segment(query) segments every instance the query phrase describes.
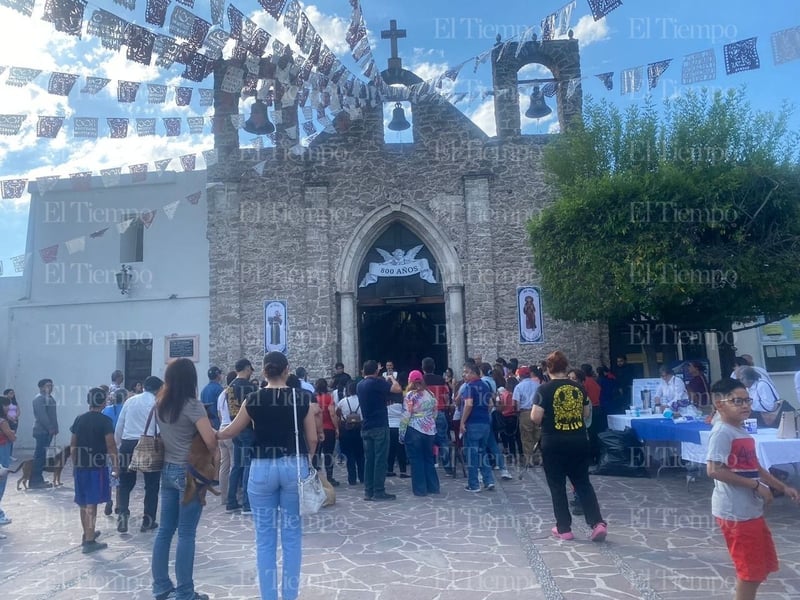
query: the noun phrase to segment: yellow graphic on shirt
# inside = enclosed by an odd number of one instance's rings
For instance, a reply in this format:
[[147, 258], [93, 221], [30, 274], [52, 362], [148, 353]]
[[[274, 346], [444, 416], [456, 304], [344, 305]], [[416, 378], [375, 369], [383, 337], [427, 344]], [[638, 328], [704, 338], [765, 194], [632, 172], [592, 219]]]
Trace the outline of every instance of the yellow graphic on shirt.
[[583, 420], [582, 416], [583, 408], [584, 396], [580, 389], [571, 385], [562, 385], [556, 389], [553, 398], [554, 428], [558, 431], [573, 431], [581, 429], [583, 425]]

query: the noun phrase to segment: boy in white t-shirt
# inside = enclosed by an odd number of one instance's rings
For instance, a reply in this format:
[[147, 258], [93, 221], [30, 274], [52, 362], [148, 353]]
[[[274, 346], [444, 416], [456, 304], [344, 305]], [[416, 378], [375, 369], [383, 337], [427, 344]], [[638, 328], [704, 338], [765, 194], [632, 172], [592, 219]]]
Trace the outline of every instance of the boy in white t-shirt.
[[743, 384], [734, 379], [722, 379], [711, 387], [712, 398], [720, 419], [714, 426], [709, 439], [707, 459], [707, 474], [715, 481], [712, 497], [712, 513], [721, 529], [736, 570], [737, 580], [735, 600], [751, 600], [755, 598], [757, 590], [769, 573], [778, 571], [778, 561], [775, 546], [763, 515], [764, 506], [773, 500], [771, 488], [779, 490], [796, 502], [800, 501], [800, 493], [777, 479], [759, 464], [755, 449], [755, 440], [743, 429], [742, 422], [750, 416], [752, 400]]

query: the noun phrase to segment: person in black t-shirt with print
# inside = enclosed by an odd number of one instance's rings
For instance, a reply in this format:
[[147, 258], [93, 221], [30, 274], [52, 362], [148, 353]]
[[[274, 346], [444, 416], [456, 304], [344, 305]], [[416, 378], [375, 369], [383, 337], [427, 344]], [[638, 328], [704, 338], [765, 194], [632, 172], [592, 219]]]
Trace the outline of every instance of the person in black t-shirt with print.
[[588, 396], [581, 385], [570, 380], [567, 375], [568, 362], [563, 352], [555, 351], [547, 357], [546, 366], [551, 380], [537, 388], [530, 419], [541, 428], [541, 448], [544, 471], [551, 494], [556, 526], [552, 528], [553, 535], [563, 540], [575, 539], [571, 529], [572, 518], [569, 509], [565, 485], [567, 477], [573, 485], [583, 507], [586, 521], [592, 531], [590, 540], [600, 542], [606, 538], [607, 525], [602, 518], [594, 489], [589, 479], [590, 445], [585, 422], [592, 408]]
[[104, 504], [110, 500], [110, 483], [106, 457], [111, 456], [112, 472], [116, 477], [118, 473], [118, 458], [112, 420], [101, 413], [106, 403], [106, 392], [99, 388], [92, 388], [88, 394], [89, 411], [77, 417], [71, 428], [71, 453], [74, 469], [75, 503], [79, 505], [83, 531], [82, 552], [86, 554], [106, 548], [107, 544], [97, 542], [95, 528], [98, 504]]

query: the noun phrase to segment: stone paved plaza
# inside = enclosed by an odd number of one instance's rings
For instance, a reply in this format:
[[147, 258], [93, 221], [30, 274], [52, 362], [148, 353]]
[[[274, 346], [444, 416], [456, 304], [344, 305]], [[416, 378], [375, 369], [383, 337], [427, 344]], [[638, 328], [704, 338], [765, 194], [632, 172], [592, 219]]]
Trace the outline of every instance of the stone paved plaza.
[[[705, 600], [732, 597], [734, 572], [721, 537], [709, 513], [712, 482], [704, 478], [687, 489], [683, 471], [666, 471], [657, 479], [593, 478], [609, 529], [607, 544], [587, 542], [588, 529], [582, 519], [573, 527], [578, 539], [568, 543], [549, 536], [553, 521], [549, 494], [540, 468], [512, 481], [499, 482], [497, 491], [472, 494], [463, 491], [465, 480], [442, 477], [442, 493], [439, 497], [413, 498], [409, 479], [387, 479], [387, 491], [399, 494], [396, 503], [363, 503], [361, 487], [339, 486], [336, 505], [307, 520], [305, 527], [301, 600], [488, 600], [581, 598]], [[67, 469], [61, 489], [18, 492], [13, 474], [2, 505], [14, 523], [1, 529], [8, 539], [0, 541], [0, 587], [4, 600], [151, 599], [149, 565], [153, 533], [141, 534], [134, 520], [129, 534], [117, 534], [114, 518], [99, 516], [97, 525], [110, 548], [89, 556], [81, 555], [78, 510], [72, 502], [72, 475]], [[251, 517], [226, 513], [216, 497], [210, 497], [198, 531], [195, 571], [196, 588], [216, 599], [249, 599], [258, 598]], [[781, 560], [781, 570], [761, 587], [760, 600], [800, 598], [800, 508], [783, 497], [772, 504], [767, 514]], [[138, 486], [131, 504], [135, 516], [142, 504]]]

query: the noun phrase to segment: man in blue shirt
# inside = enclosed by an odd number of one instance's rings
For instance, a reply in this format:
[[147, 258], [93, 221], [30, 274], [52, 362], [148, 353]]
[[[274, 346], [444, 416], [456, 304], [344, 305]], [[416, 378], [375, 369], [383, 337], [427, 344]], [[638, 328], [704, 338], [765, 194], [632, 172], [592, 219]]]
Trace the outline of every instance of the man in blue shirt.
[[208, 371], [208, 376], [209, 382], [203, 389], [201, 393], [201, 401], [205, 408], [213, 429], [219, 429], [220, 425], [220, 419], [217, 405], [219, 396], [223, 389], [221, 384], [222, 376], [222, 372], [217, 366], [212, 366]]
[[478, 476], [479, 467], [482, 476], [485, 489], [492, 492], [495, 488], [495, 483], [491, 467], [488, 462], [487, 451], [491, 429], [489, 410], [492, 394], [490, 388], [481, 378], [480, 366], [470, 363], [464, 365], [463, 374], [465, 384], [462, 388], [463, 409], [460, 424], [460, 434], [463, 438], [468, 472], [468, 484], [465, 489], [470, 492], [481, 492]]
[[365, 501], [396, 500], [396, 495], [385, 493], [385, 482], [389, 445], [389, 427], [387, 407], [390, 393], [402, 393], [402, 388], [390, 373], [386, 378], [380, 376], [377, 361], [369, 360], [364, 363], [363, 370], [364, 379], [357, 384], [357, 394], [362, 415], [361, 433], [365, 457]]

